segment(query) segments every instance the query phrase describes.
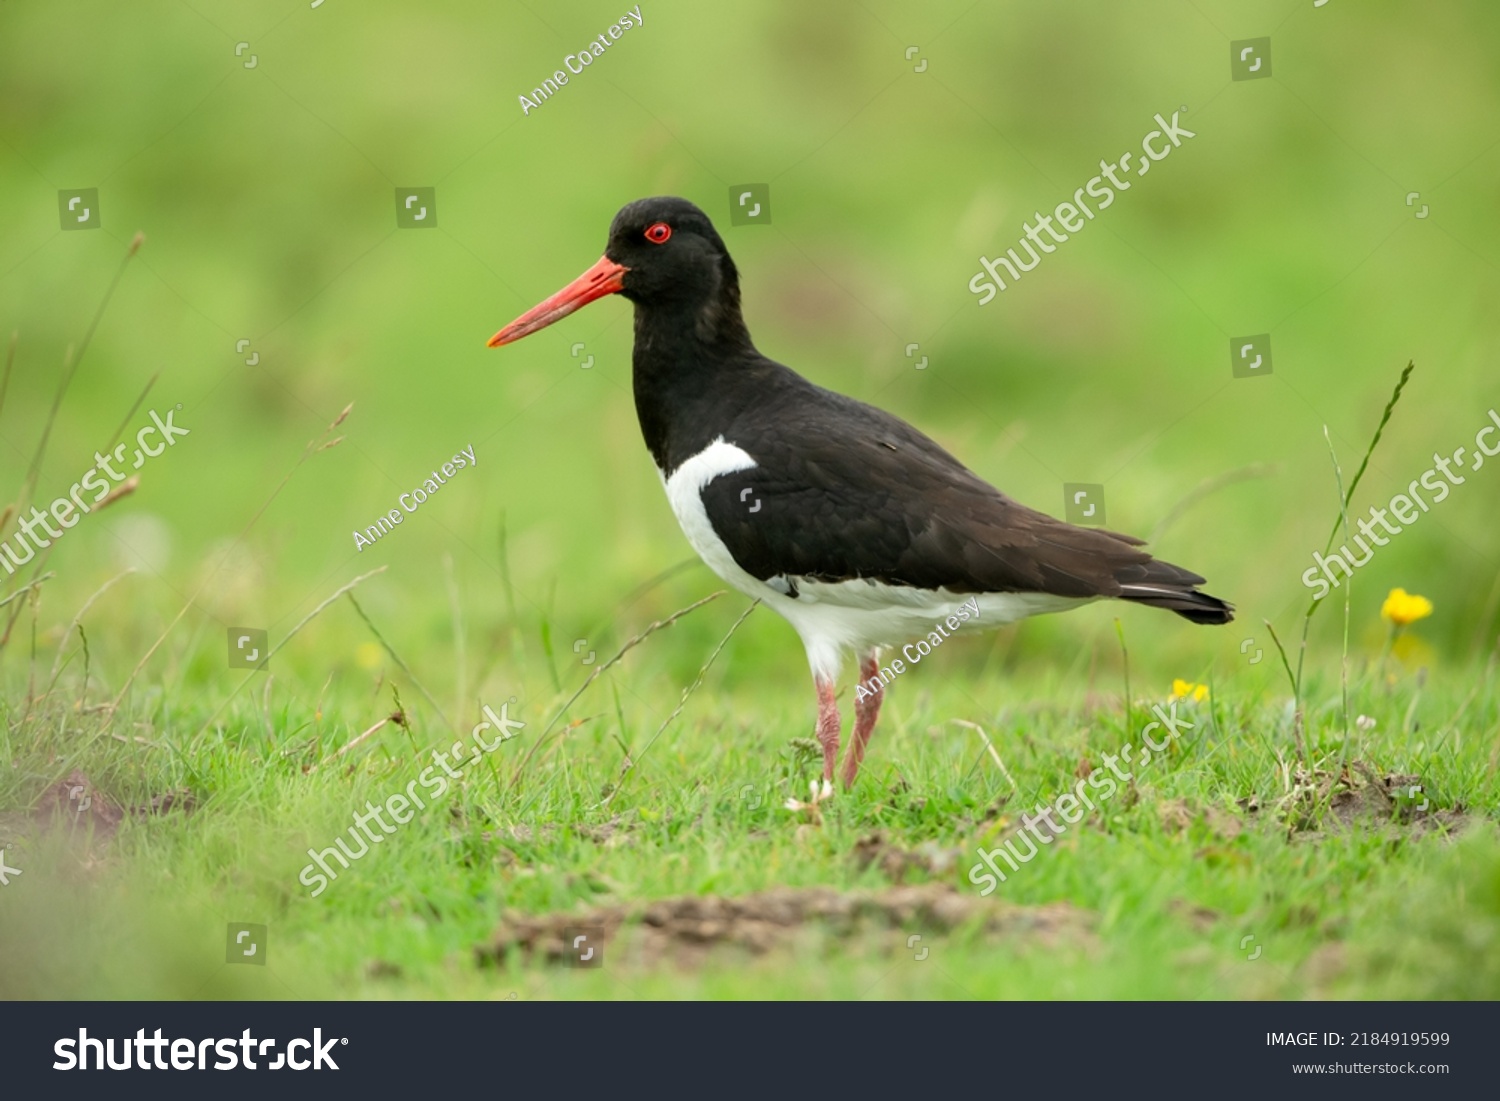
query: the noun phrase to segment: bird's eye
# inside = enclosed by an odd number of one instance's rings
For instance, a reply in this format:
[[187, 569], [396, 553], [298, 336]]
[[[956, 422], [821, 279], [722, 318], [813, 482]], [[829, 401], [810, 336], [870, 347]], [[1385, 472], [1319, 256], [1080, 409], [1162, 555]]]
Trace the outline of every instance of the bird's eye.
[[671, 235], [672, 231], [670, 226], [663, 222], [657, 222], [645, 230], [645, 237], [653, 243], [660, 244], [665, 243]]

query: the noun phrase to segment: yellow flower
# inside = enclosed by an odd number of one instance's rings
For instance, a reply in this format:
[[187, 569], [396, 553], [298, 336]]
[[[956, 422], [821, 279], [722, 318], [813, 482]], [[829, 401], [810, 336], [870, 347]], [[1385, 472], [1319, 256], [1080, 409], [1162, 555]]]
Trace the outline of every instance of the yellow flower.
[[377, 643], [367, 642], [358, 646], [355, 652], [356, 661], [360, 668], [368, 670], [373, 670], [379, 667], [382, 661], [382, 649]]
[[1399, 628], [1426, 617], [1433, 613], [1433, 603], [1427, 598], [1419, 595], [1409, 594], [1402, 588], [1395, 588], [1390, 592], [1381, 609], [1381, 615]]
[[1190, 697], [1195, 702], [1204, 700], [1210, 692], [1206, 685], [1197, 684], [1180, 679], [1174, 679], [1172, 692], [1173, 698], [1180, 699]]

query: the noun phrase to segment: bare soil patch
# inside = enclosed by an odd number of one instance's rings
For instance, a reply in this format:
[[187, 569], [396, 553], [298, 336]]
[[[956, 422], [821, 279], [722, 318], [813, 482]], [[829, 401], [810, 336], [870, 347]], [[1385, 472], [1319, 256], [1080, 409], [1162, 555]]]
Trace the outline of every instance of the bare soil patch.
[[649, 967], [666, 961], [689, 967], [701, 965], [716, 950], [759, 956], [819, 935], [843, 940], [875, 937], [890, 951], [906, 948], [909, 933], [933, 937], [966, 928], [987, 939], [1023, 939], [1051, 946], [1063, 942], [1091, 942], [1093, 915], [1062, 901], [1028, 908], [960, 892], [950, 885], [931, 883], [882, 889], [843, 891], [828, 887], [778, 888], [736, 898], [696, 896], [538, 916], [508, 914], [490, 942], [475, 948], [480, 963], [502, 962], [515, 950], [528, 961], [573, 962], [572, 937], [585, 929], [602, 942], [608, 960]]

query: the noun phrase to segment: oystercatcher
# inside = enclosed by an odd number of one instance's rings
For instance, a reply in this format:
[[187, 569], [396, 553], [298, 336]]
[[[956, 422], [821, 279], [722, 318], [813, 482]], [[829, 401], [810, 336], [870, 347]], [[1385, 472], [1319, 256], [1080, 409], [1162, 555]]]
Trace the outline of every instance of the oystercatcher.
[[845, 787], [852, 785], [875, 725], [889, 674], [878, 662], [879, 650], [917, 638], [945, 638], [954, 630], [995, 628], [1038, 613], [1065, 610], [1106, 597], [1170, 610], [1197, 624], [1225, 624], [1232, 619], [1232, 605], [1196, 589], [1204, 578], [1146, 554], [1139, 539], [1103, 530], [1074, 526], [1015, 502], [981, 479], [928, 437], [890, 413], [824, 389], [756, 350], [741, 315], [738, 270], [709, 218], [693, 203], [673, 196], [631, 202], [615, 215], [604, 256], [577, 279], [500, 330], [487, 342], [493, 347], [516, 341], [611, 293], [634, 302], [633, 390], [643, 436], [687, 540], [715, 573], [744, 593], [759, 598], [791, 623], [806, 648], [818, 699], [816, 734], [824, 754], [824, 789], [831, 790], [841, 729], [834, 688], [844, 653], [853, 652], [861, 664], [853, 737], [841, 774]]

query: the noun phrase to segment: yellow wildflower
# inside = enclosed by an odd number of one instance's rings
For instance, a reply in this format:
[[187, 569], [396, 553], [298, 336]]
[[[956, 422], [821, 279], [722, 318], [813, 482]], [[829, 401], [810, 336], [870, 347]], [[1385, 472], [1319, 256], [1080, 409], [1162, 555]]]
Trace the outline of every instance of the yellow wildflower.
[[1196, 702], [1201, 701], [1208, 696], [1209, 690], [1206, 685], [1198, 684], [1179, 679], [1174, 679], [1172, 692], [1173, 698], [1180, 699], [1189, 697]]
[[1397, 627], [1404, 627], [1433, 613], [1433, 603], [1427, 598], [1419, 595], [1409, 594], [1402, 588], [1394, 588], [1389, 594], [1381, 607], [1381, 615]]

